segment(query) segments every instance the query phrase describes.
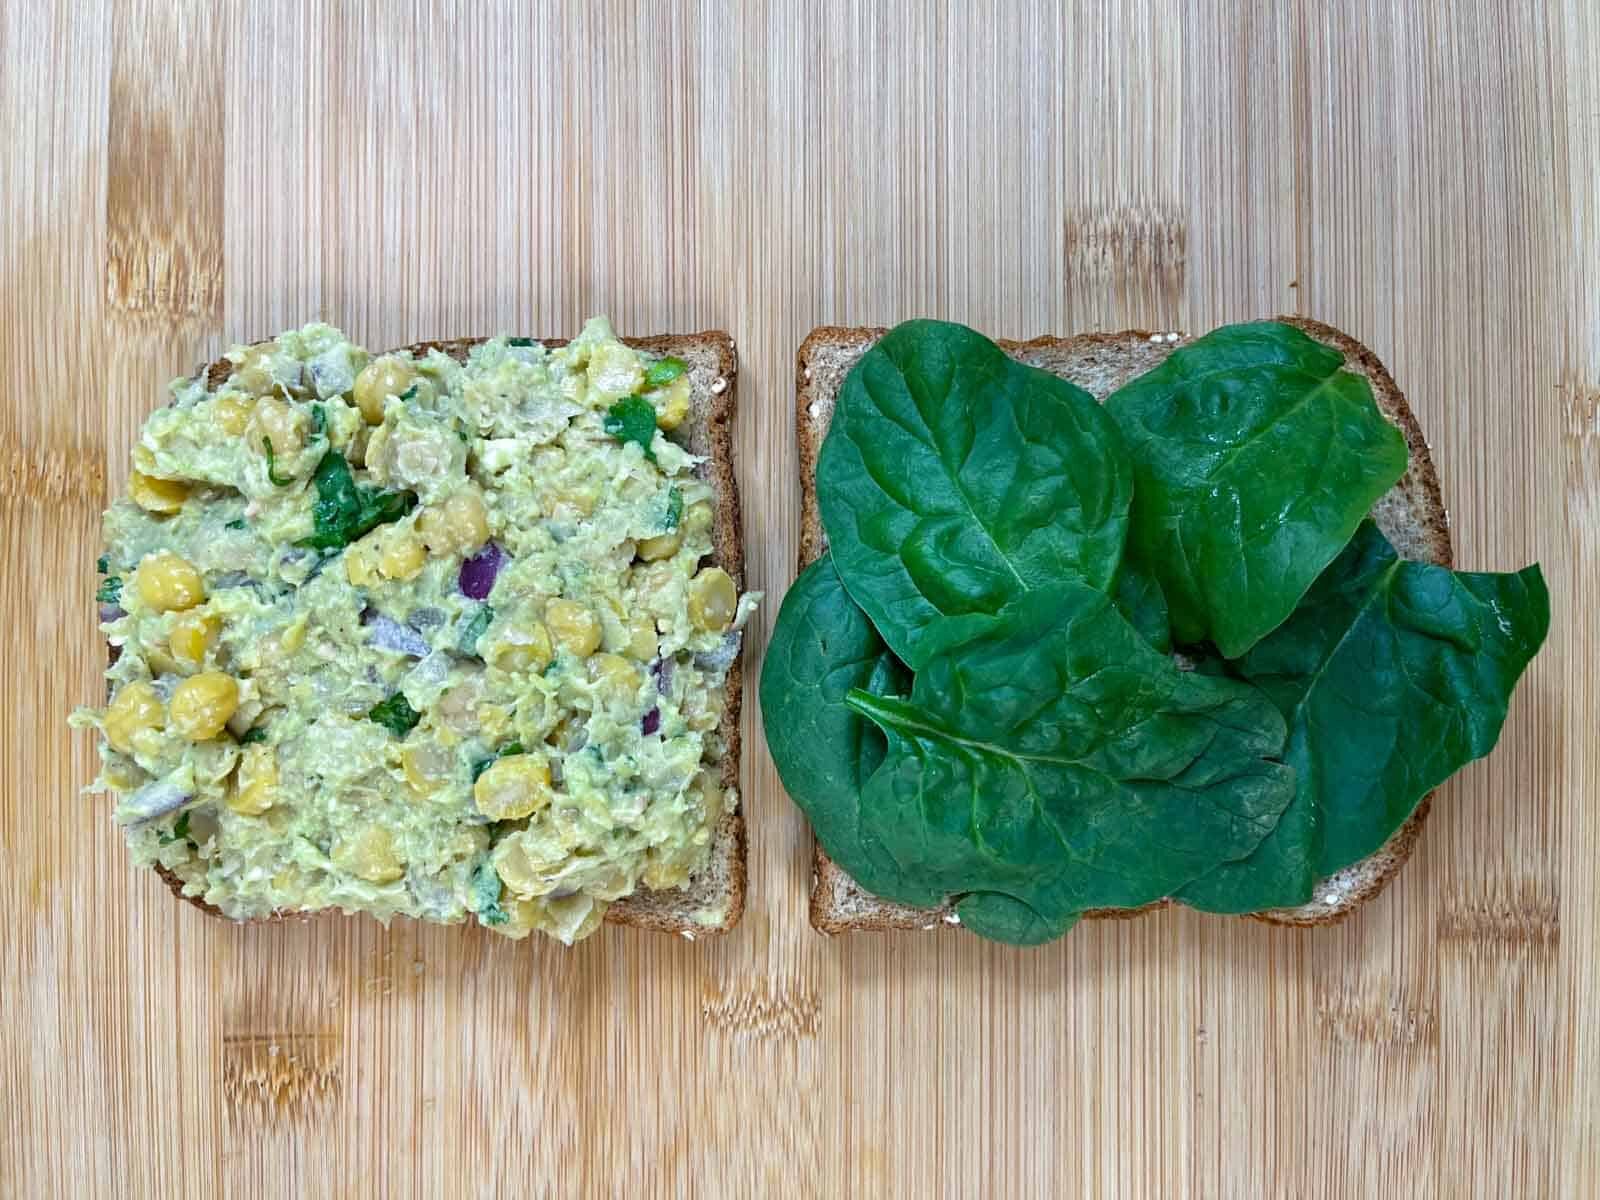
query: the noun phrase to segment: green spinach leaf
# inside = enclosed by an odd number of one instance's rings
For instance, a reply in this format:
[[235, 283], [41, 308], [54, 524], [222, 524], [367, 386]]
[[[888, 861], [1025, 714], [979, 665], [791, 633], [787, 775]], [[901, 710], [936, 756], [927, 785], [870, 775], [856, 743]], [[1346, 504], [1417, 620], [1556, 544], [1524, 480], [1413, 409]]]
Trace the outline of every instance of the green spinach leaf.
[[387, 491], [357, 484], [345, 459], [339, 452], [330, 449], [319, 462], [313, 477], [317, 498], [313, 504], [314, 535], [298, 542], [298, 546], [322, 550], [339, 550], [382, 524], [399, 520], [408, 514], [418, 502], [415, 493], [408, 491]]
[[955, 907], [956, 914], [968, 931], [987, 939], [1017, 946], [1032, 946], [1052, 941], [1070, 930], [1080, 918], [1080, 913], [1067, 913], [1048, 920], [1020, 900], [1000, 892], [972, 892], [960, 898]]
[[624, 444], [631, 442], [638, 444], [649, 461], [656, 461], [652, 443], [656, 430], [656, 414], [653, 405], [641, 396], [630, 396], [610, 406], [603, 421], [604, 431]]
[[494, 615], [493, 607], [483, 603], [461, 628], [457, 648], [459, 653], [469, 656], [477, 656], [477, 642], [492, 622]]
[[402, 692], [398, 691], [373, 707], [367, 714], [369, 719], [383, 726], [397, 737], [404, 738], [420, 721], [421, 715], [413, 709]]
[[1194, 342], [1108, 397], [1105, 408], [1119, 422], [1136, 474], [1127, 554], [1158, 578], [1170, 607], [1173, 632], [1178, 643], [1214, 642], [1226, 657], [1238, 657], [1285, 620], [1319, 573], [1340, 552], [1372, 505], [1404, 472], [1408, 457], [1404, 438], [1379, 412], [1365, 378], [1343, 369], [1344, 357], [1289, 325], [1266, 322], [1225, 327]]
[[1467, 763], [1490, 752], [1498, 737], [1514, 687], [1548, 632], [1548, 592], [1537, 565], [1512, 574], [1459, 573], [1431, 564], [1401, 560], [1373, 522], [1366, 521], [1343, 553], [1319, 578], [1290, 619], [1229, 669], [1260, 687], [1284, 713], [1291, 731], [1285, 757], [1297, 774], [1296, 798], [1275, 830], [1249, 858], [1220, 867], [1179, 894], [1187, 904], [1214, 911], [1241, 912], [1303, 904], [1312, 897], [1313, 883], [1373, 853], [1410, 817], [1423, 796]]
[[1017, 363], [986, 338], [960, 325], [913, 320], [894, 329], [866, 353], [847, 378], [819, 458], [817, 477], [821, 510], [839, 575], [893, 651], [912, 668], [920, 668], [939, 641], [975, 634], [993, 625], [1007, 602], [1060, 579], [1081, 579], [1097, 589], [1110, 586], [1121, 557], [1133, 480], [1116, 426], [1087, 393], [1046, 372]]
[[818, 840], [831, 857], [854, 878], [877, 877], [894, 869], [894, 860], [859, 839], [860, 788], [882, 761], [887, 743], [881, 730], [845, 704], [845, 695], [857, 687], [876, 695], [909, 692], [910, 677], [845, 590], [830, 558], [824, 556], [805, 569], [785, 596], [764, 661], [760, 685], [760, 701], [768, 745], [786, 790], [810, 820]]
[[1135, 562], [1125, 559], [1112, 592], [1113, 601], [1126, 620], [1158, 651], [1168, 654], [1172, 648], [1168, 608], [1159, 583], [1151, 573]]
[[[1292, 771], [1274, 759], [1284, 747], [1285, 722], [1263, 694], [1243, 684], [1180, 671], [1139, 636], [1101, 591], [1071, 581], [1027, 594], [990, 631], [937, 654], [917, 676], [909, 701], [852, 690], [845, 701], [885, 730], [887, 755], [860, 792], [860, 839], [883, 847], [896, 869], [856, 878], [870, 891], [903, 903], [922, 904], [975, 892], [1004, 894], [1026, 906], [1046, 926], [1064, 928], [1087, 908], [1138, 906], [1170, 895], [1217, 864], [1249, 855], [1273, 827], [1294, 793]], [[975, 929], [1034, 930], [1016, 909], [988, 899], [973, 903]]]

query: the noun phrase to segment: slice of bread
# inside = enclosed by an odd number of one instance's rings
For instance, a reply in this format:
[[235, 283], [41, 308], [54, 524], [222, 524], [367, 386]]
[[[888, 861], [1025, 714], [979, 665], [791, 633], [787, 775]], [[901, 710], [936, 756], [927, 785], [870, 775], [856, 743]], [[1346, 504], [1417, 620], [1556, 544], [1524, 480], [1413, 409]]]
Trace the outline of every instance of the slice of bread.
[[[1353, 338], [1314, 320], [1279, 318], [1346, 355], [1346, 368], [1367, 378], [1381, 412], [1403, 432], [1410, 452], [1409, 467], [1400, 481], [1374, 506], [1372, 517], [1402, 556], [1452, 566], [1448, 521], [1427, 443], [1399, 388], [1377, 357]], [[832, 418], [837, 397], [849, 371], [886, 329], [824, 327], [814, 330], [801, 345], [797, 365], [797, 426], [802, 488], [802, 521], [799, 567], [803, 569], [828, 549], [817, 500], [815, 474], [818, 454]], [[1101, 400], [1129, 380], [1156, 366], [1188, 339], [1179, 333], [1126, 332], [999, 342], [1010, 356], [1072, 382]], [[1249, 914], [1257, 919], [1278, 924], [1309, 925], [1336, 923], [1381, 891], [1409, 857], [1430, 805], [1431, 795], [1424, 798], [1410, 818], [1375, 853], [1316, 884], [1312, 900], [1302, 907]], [[816, 847], [810, 911], [812, 926], [828, 934], [854, 930], [931, 929], [960, 924], [950, 908], [918, 909], [885, 901], [864, 890]], [[1139, 909], [1095, 911], [1086, 916], [1129, 918], [1162, 906], [1165, 902]]]
[[[622, 339], [628, 346], [655, 354], [676, 356], [687, 363], [692, 389], [689, 414], [671, 437], [703, 460], [696, 472], [716, 493], [711, 561], [726, 570], [742, 592], [744, 557], [741, 517], [733, 459], [733, 424], [736, 408], [737, 359], [734, 341], [726, 332], [708, 331], [699, 333]], [[739, 922], [743, 912], [746, 886], [745, 831], [742, 800], [716, 828], [708, 863], [685, 887], [660, 892], [644, 888], [608, 907], [605, 919], [610, 923], [685, 935], [726, 932]], [[721, 776], [724, 787], [739, 786], [742, 673], [738, 656], [728, 670], [719, 733], [725, 746]], [[434, 348], [462, 362], [483, 337], [418, 343], [402, 348], [420, 357]], [[222, 358], [203, 368], [208, 390], [214, 390], [231, 374], [234, 364]], [[180, 879], [163, 869], [160, 873], [175, 895], [219, 917], [217, 910], [196, 897], [183, 896]], [[313, 913], [280, 913], [268, 920], [318, 915]], [[565, 339], [545, 339], [546, 347], [565, 345]]]

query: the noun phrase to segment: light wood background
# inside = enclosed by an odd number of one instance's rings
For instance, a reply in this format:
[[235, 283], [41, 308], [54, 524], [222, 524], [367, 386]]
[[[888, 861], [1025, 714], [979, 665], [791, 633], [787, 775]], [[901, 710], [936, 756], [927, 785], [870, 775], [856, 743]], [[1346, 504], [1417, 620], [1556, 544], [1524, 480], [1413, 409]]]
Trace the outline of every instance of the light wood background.
[[[12, 0], [0, 4], [0, 502], [6, 705], [0, 787], [0, 1193], [28, 1195], [487, 1195], [1593, 1196], [1600, 1185], [1600, 824], [1594, 599], [1600, 552], [1600, 16], [1592, 2], [1194, 3], [258, 4]], [[90, 740], [65, 729], [67, 710], [101, 694], [92, 602], [99, 513], [125, 478], [128, 445], [164, 381], [224, 346], [322, 316], [372, 345], [499, 330], [558, 335], [603, 311], [626, 333], [725, 327], [740, 343], [738, 445], [751, 581], [771, 598], [746, 647], [752, 680], [796, 553], [793, 352], [811, 326], [942, 315], [1007, 336], [1133, 326], [1192, 329], [1286, 310], [1349, 329], [1391, 365], [1433, 440], [1463, 566], [1503, 569], [1543, 561], [1557, 617], [1494, 755], [1442, 791], [1417, 857], [1389, 891], [1341, 928], [1305, 933], [1179, 912], [1083, 928], [1037, 952], [1004, 951], [962, 935], [819, 937], [805, 923], [810, 835], [779, 787], [749, 702], [743, 788], [751, 829], [751, 906], [736, 933], [710, 945], [610, 929], [574, 952], [469, 932], [336, 919], [243, 929], [207, 919], [128, 866], [103, 806], [78, 794], [92, 773]]]

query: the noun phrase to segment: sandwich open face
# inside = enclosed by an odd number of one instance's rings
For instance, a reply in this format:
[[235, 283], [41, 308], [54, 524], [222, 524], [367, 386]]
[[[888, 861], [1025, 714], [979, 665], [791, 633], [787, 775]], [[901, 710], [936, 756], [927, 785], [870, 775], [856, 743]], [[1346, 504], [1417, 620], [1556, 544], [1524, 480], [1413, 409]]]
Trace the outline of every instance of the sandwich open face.
[[1140, 332], [996, 344], [964, 327], [920, 320], [891, 330], [820, 328], [801, 347], [796, 395], [803, 498], [801, 576], [783, 601], [760, 686], [768, 741], [787, 789], [811, 820], [817, 839], [812, 924], [827, 932], [962, 925], [993, 939], [1027, 945], [1059, 936], [1083, 916], [1124, 916], [1168, 903], [1298, 925], [1335, 921], [1378, 892], [1410, 854], [1435, 785], [1494, 745], [1514, 686], [1548, 630], [1548, 597], [1537, 567], [1506, 575], [1455, 573], [1439, 486], [1422, 434], [1389, 374], [1364, 346], [1316, 322], [1289, 320], [1228, 327], [1199, 339]]
[[135, 861], [158, 870], [177, 894], [234, 920], [330, 909], [453, 923], [470, 919], [515, 938], [536, 930], [570, 943], [609, 921], [687, 934], [731, 928], [742, 912], [745, 866], [737, 787], [741, 632], [755, 599], [741, 594], [742, 548], [731, 452], [735, 365], [732, 340], [719, 333], [623, 341], [599, 318], [569, 342], [500, 337], [422, 344], [375, 356], [321, 324], [242, 348], [173, 386], [172, 403], [151, 416], [136, 447], [128, 494], [107, 513], [100, 620], [113, 650], [108, 706], [73, 718], [103, 732], [101, 787], [111, 793]]

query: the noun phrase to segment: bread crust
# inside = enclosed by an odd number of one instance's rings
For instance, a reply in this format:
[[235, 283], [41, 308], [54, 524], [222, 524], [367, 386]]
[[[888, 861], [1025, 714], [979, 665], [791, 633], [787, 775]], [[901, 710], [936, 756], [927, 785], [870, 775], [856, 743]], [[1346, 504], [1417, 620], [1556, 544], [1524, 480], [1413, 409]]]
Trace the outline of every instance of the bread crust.
[[[1389, 371], [1368, 347], [1334, 327], [1301, 316], [1276, 317], [1345, 355], [1346, 368], [1366, 376], [1381, 412], [1404, 434], [1410, 458], [1406, 474], [1373, 510], [1380, 525], [1406, 556], [1450, 567], [1455, 559], [1437, 473], [1419, 423]], [[821, 394], [825, 358], [856, 359], [888, 331], [881, 327], [822, 326], [812, 331], [798, 348], [796, 372], [796, 429], [802, 493], [799, 569], [803, 570], [827, 550], [814, 479], [817, 462], [837, 391]], [[1317, 884], [1308, 905], [1242, 915], [1275, 925], [1306, 926], [1337, 924], [1385, 889], [1411, 855], [1432, 805], [1431, 791], [1398, 830], [1373, 854]], [[809, 907], [811, 925], [827, 935], [853, 931], [933, 930], [960, 924], [949, 905], [926, 910], [886, 901], [867, 893], [814, 842], [814, 875]], [[1126, 377], [1141, 373], [1190, 339], [1180, 335], [1130, 329], [1123, 332], [997, 341], [1013, 357], [1050, 368], [1070, 361], [1093, 374], [1100, 357], [1122, 355], [1136, 361]], [[1083, 916], [1094, 919], [1131, 919], [1176, 903], [1165, 899], [1139, 908], [1088, 911]], [[833, 383], [841, 383], [847, 368], [834, 361], [825, 368]]]
[[[702, 470], [716, 497], [712, 528], [712, 562], [725, 570], [743, 591], [744, 554], [740, 505], [733, 453], [733, 425], [736, 413], [737, 352], [733, 339], [725, 331], [711, 330], [692, 334], [621, 338], [626, 345], [654, 354], [671, 354], [687, 359], [696, 384], [686, 424], [693, 451], [705, 458]], [[743, 916], [747, 887], [747, 846], [742, 793], [734, 810], [724, 816], [714, 833], [710, 863], [686, 887], [659, 892], [644, 887], [607, 907], [606, 923], [692, 937], [730, 931]], [[724, 787], [738, 787], [741, 747], [742, 645], [725, 678], [723, 717], [717, 729], [725, 744], [720, 779]], [[419, 357], [435, 349], [461, 362], [485, 337], [422, 341], [397, 349]], [[176, 897], [221, 920], [232, 920], [198, 896], [184, 895], [182, 880], [163, 866], [156, 871]], [[202, 367], [208, 391], [215, 391], [232, 373], [235, 365], [224, 357]], [[245, 924], [314, 918], [332, 910], [286, 911], [235, 923]], [[722, 908], [722, 920], [712, 926], [692, 919], [708, 900]], [[551, 350], [566, 345], [569, 339], [540, 339]], [[706, 890], [714, 880], [717, 891]]]

